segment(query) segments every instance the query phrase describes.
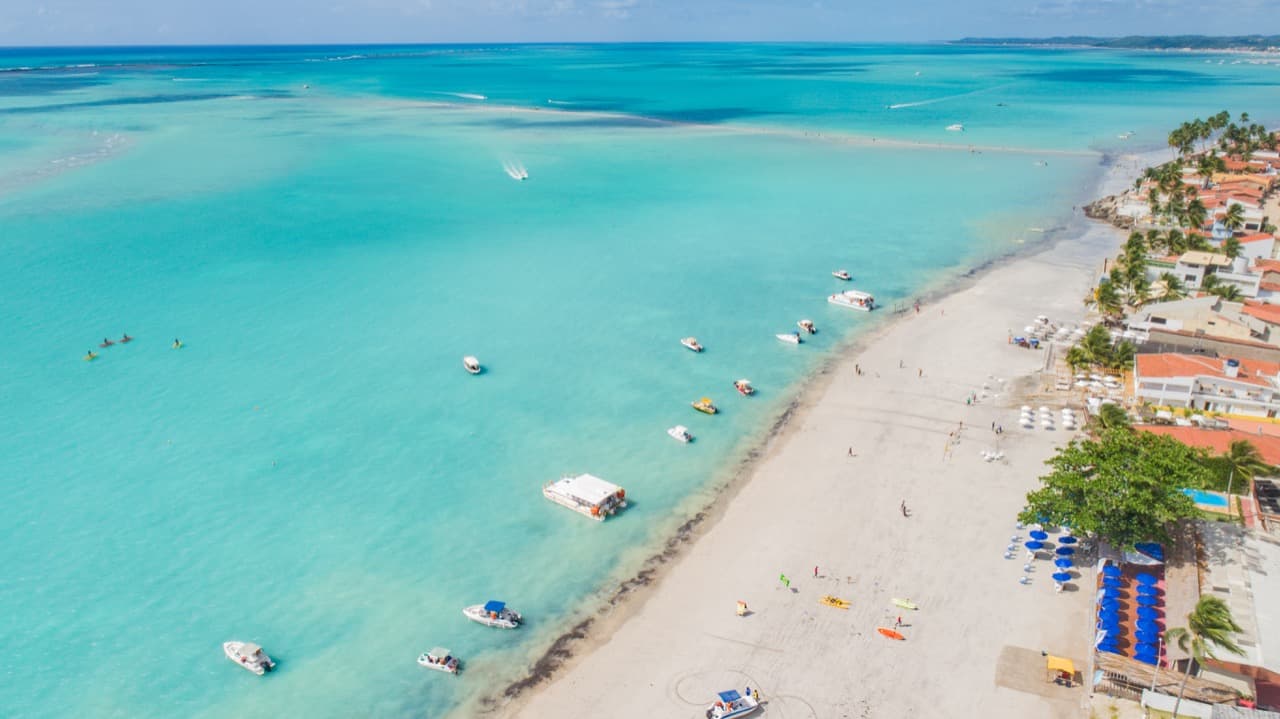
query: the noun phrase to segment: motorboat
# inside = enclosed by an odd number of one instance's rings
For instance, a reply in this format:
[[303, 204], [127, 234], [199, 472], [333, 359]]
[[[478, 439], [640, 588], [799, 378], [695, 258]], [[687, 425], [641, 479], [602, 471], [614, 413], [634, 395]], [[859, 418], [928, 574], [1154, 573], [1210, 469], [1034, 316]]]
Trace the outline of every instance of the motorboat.
[[844, 269], [840, 269], [830, 273], [836, 278], [844, 281], [848, 281], [852, 279], [850, 274]]
[[566, 476], [555, 482], [550, 482], [543, 486], [544, 497], [555, 503], [601, 522], [627, 506], [625, 490], [617, 485], [590, 474], [581, 474], [574, 476]]
[[754, 712], [759, 708], [759, 703], [751, 696], [745, 696], [734, 690], [718, 692], [718, 700], [708, 707], [705, 716], [709, 719], [731, 719], [737, 717], [745, 716]]
[[449, 649], [441, 647], [434, 647], [418, 657], [417, 661], [421, 666], [438, 671], [456, 675], [460, 667], [460, 660], [453, 656]]
[[228, 641], [223, 644], [224, 653], [229, 660], [260, 676], [274, 669], [276, 664], [263, 650], [258, 644], [246, 642]]
[[782, 333], [775, 335], [777, 339], [783, 342], [797, 345], [802, 343], [799, 333], [795, 332], [789, 333]]
[[680, 340], [681, 344], [692, 351], [701, 353], [704, 348], [695, 337], [690, 336]]
[[801, 328], [804, 331], [810, 334], [816, 334], [817, 331], [816, 326], [812, 320], [807, 319], [803, 319], [797, 322], [797, 326]]
[[744, 396], [748, 396], [753, 395], [756, 391], [748, 379], [739, 379], [734, 382], [734, 386], [737, 391]]
[[516, 629], [522, 621], [521, 615], [513, 610], [506, 608], [504, 601], [490, 600], [486, 604], [467, 607], [463, 611], [464, 616], [475, 622], [491, 627], [506, 629]]
[[477, 358], [473, 356], [467, 356], [463, 358], [463, 365], [465, 370], [469, 373], [474, 375], [481, 374], [482, 368]]
[[691, 442], [694, 438], [685, 426], [681, 425], [677, 425], [668, 429], [667, 434], [678, 441], [685, 443]]
[[963, 132], [965, 129], [964, 125], [960, 123], [953, 123], [955, 124], [948, 125], [945, 129], [952, 132]]
[[875, 304], [874, 297], [869, 293], [856, 290], [855, 289], [828, 296], [828, 302], [838, 306], [864, 311], [870, 311], [875, 309]]
[[703, 397], [698, 400], [691, 403], [691, 406], [696, 410], [708, 414], [716, 414], [718, 410], [710, 398]]

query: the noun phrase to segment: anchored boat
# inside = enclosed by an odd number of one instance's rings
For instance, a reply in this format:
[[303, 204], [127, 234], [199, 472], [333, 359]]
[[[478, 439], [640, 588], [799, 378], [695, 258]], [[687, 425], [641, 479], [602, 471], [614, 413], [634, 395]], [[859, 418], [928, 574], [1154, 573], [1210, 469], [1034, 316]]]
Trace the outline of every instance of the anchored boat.
[[477, 358], [473, 356], [467, 356], [463, 358], [463, 364], [466, 371], [471, 374], [476, 375], [481, 373], [482, 368]]
[[777, 339], [783, 342], [797, 345], [802, 343], [799, 333], [795, 332], [789, 333], [782, 333], [775, 335]]
[[735, 690], [726, 690], [718, 693], [718, 700], [709, 707], [706, 712], [707, 719], [732, 719], [750, 714], [759, 708], [757, 701], [752, 696], [744, 696]]
[[803, 319], [797, 322], [797, 326], [801, 328], [804, 331], [810, 334], [816, 334], [817, 331], [816, 326], [812, 320], [807, 319]]
[[275, 668], [275, 663], [263, 650], [260, 646], [254, 643], [234, 641], [227, 641], [223, 645], [224, 652], [229, 660], [260, 676]]
[[718, 408], [713, 404], [710, 398], [706, 397], [703, 397], [698, 400], [691, 403], [691, 406], [698, 411], [707, 414], [715, 414], [718, 412]]
[[460, 667], [460, 660], [452, 655], [449, 649], [440, 647], [434, 647], [418, 657], [417, 661], [420, 665], [430, 669], [456, 675]]
[[844, 269], [838, 269], [840, 270], [832, 271], [832, 275], [838, 279], [845, 281], [851, 280], [851, 275]]
[[680, 442], [685, 443], [689, 443], [694, 439], [692, 435], [684, 425], [678, 425], [667, 430], [668, 435]]
[[680, 340], [681, 344], [692, 351], [700, 353], [704, 348], [695, 337], [690, 336]]
[[741, 395], [746, 396], [753, 395], [756, 391], [748, 379], [740, 379], [734, 382], [734, 387]]
[[576, 476], [567, 476], [555, 482], [546, 483], [543, 488], [544, 497], [567, 508], [601, 522], [627, 506], [625, 490], [619, 486], [589, 474], [581, 474]]
[[486, 604], [469, 606], [463, 610], [464, 616], [475, 622], [491, 627], [506, 629], [516, 629], [523, 619], [519, 613], [507, 608], [504, 602], [490, 599]]
[[873, 296], [869, 293], [856, 290], [851, 290], [828, 296], [828, 302], [838, 306], [864, 311], [870, 311], [875, 309], [875, 301]]

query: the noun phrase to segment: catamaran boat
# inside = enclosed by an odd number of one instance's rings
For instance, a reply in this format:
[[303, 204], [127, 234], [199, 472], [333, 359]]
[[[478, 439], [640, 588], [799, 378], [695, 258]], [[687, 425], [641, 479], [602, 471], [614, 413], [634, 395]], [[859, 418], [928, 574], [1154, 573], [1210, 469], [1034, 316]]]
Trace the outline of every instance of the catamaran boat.
[[417, 660], [420, 665], [427, 668], [456, 675], [460, 667], [460, 662], [458, 658], [453, 656], [448, 648], [435, 647], [420, 655]]
[[753, 387], [748, 379], [740, 379], [734, 382], [734, 386], [737, 391], [744, 396], [749, 396], [755, 393], [755, 388]]
[[229, 660], [260, 676], [275, 668], [275, 664], [259, 645], [247, 642], [229, 641], [223, 644], [224, 653]]
[[695, 352], [703, 352], [703, 347], [696, 338], [691, 336], [681, 339], [680, 343], [687, 348]]
[[464, 616], [471, 620], [486, 626], [507, 629], [516, 629], [520, 624], [522, 618], [520, 614], [507, 608], [504, 602], [490, 599], [486, 604], [467, 607], [463, 611]]
[[677, 425], [667, 430], [667, 434], [678, 441], [685, 443], [689, 443], [694, 439], [692, 435], [684, 425]]
[[963, 124], [959, 123], [955, 123], [944, 128], [948, 131], [957, 132], [963, 132], [965, 129]]
[[759, 708], [758, 702], [752, 696], [744, 696], [735, 690], [726, 690], [718, 693], [718, 700], [708, 707], [706, 714], [707, 719], [731, 719], [751, 714]]
[[710, 398], [703, 397], [698, 400], [691, 403], [691, 406], [696, 410], [708, 414], [715, 414], [719, 411], [712, 402]]
[[775, 335], [777, 339], [783, 342], [797, 345], [802, 343], [799, 333], [795, 332], [789, 333], [782, 333]]
[[797, 322], [797, 326], [809, 334], [816, 334], [817, 331], [816, 326], [812, 320], [807, 319], [803, 319]]
[[832, 275], [838, 279], [842, 280], [847, 281], [851, 280], [851, 275], [844, 269], [838, 269], [840, 270], [833, 271]]
[[469, 373], [474, 375], [479, 374], [482, 370], [481, 366], [477, 358], [473, 356], [467, 356], [463, 358], [463, 363], [465, 370]]
[[855, 290], [851, 290], [829, 296], [828, 301], [829, 303], [848, 308], [865, 311], [872, 311], [875, 307], [874, 297], [870, 294], [865, 292]]
[[567, 476], [555, 482], [547, 483], [543, 488], [544, 497], [560, 505], [601, 522], [627, 506], [625, 490], [619, 486], [589, 474], [581, 474], [576, 476]]

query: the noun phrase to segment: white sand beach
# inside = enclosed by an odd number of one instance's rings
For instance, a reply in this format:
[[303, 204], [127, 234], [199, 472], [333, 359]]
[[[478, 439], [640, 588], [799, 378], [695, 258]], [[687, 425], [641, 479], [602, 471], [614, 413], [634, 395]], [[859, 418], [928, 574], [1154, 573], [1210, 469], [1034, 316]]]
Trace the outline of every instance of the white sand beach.
[[[1062, 594], [1054, 593], [1049, 561], [1039, 560], [1029, 586], [1019, 584], [1025, 552], [1008, 561], [1002, 555], [1015, 530], [1015, 516], [1055, 447], [1069, 438], [1068, 432], [1021, 429], [1017, 410], [1045, 360], [1045, 352], [1019, 349], [1005, 340], [1040, 313], [1058, 321], [1078, 321], [1095, 268], [1123, 239], [1122, 233], [1096, 223], [1086, 233], [988, 270], [974, 283], [891, 323], [835, 363], [827, 377], [805, 391], [802, 406], [722, 512], [684, 554], [664, 569], [660, 582], [620, 606], [576, 651], [580, 654], [551, 679], [502, 706], [499, 715], [529, 718], [581, 716], [605, 709], [614, 717], [701, 716], [719, 689], [758, 689], [771, 717], [1081, 716], [1086, 693], [1045, 683], [1040, 649], [1071, 658], [1087, 671], [1092, 578], [1089, 569]], [[1099, 191], [1105, 195], [1122, 189], [1147, 158], [1125, 157], [1110, 169]], [[906, 642], [879, 636], [877, 626], [892, 627], [901, 615]], [[853, 603], [847, 611], [823, 606], [818, 600], [830, 593]], [[899, 596], [919, 603], [919, 611], [901, 610], [890, 601]], [[1006, 459], [988, 464], [979, 454], [997, 448]], [[735, 616], [738, 599], [749, 604], [749, 616]]]

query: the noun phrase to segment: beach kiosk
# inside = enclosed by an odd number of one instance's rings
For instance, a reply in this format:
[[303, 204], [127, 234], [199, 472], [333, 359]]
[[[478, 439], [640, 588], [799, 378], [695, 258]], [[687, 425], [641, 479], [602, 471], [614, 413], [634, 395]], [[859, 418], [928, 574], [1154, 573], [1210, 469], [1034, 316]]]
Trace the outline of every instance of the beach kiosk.
[[1046, 655], [1046, 682], [1050, 681], [1063, 684], [1069, 688], [1073, 685], [1075, 673], [1075, 669], [1073, 661], [1069, 659], [1052, 655]]
[[555, 482], [547, 483], [543, 488], [544, 497], [560, 505], [598, 521], [602, 521], [627, 506], [625, 490], [619, 486], [606, 481], [590, 474], [582, 474], [575, 476], [567, 476]]

